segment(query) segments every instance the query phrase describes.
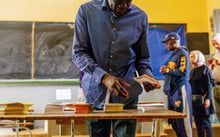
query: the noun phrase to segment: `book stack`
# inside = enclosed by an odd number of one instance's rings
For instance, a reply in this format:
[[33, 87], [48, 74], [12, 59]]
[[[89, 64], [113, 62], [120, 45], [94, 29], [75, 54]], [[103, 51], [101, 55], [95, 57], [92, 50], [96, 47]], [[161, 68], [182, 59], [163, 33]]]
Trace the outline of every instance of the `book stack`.
[[62, 114], [64, 110], [64, 105], [62, 104], [54, 103], [50, 103], [52, 104], [47, 104], [44, 110], [46, 110], [44, 112], [48, 114], [49, 113], [51, 113]]
[[146, 111], [153, 110], [164, 109], [165, 108], [165, 104], [162, 102], [139, 102], [137, 106], [138, 106], [138, 109], [144, 112]]
[[104, 106], [104, 112], [123, 112], [123, 106], [125, 105], [118, 103], [106, 103]]
[[65, 109], [65, 111], [74, 110], [74, 113], [88, 113], [92, 111], [93, 111], [93, 105], [88, 103], [72, 103], [74, 104], [69, 104], [65, 105], [64, 111]]
[[12, 103], [0, 104], [0, 106], [3, 106], [4, 108], [4, 109], [3, 111], [5, 115], [19, 115], [28, 114], [33, 111], [33, 109], [29, 109], [29, 107], [30, 107], [34, 104], [30, 103], [26, 103], [14, 102]]

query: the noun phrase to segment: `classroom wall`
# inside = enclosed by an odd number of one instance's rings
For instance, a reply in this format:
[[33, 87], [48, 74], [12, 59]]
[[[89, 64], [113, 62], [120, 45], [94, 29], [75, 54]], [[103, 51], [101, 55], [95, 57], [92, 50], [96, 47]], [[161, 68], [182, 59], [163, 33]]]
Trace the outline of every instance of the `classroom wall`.
[[[133, 3], [140, 7], [148, 14], [150, 23], [183, 23], [187, 24], [187, 32], [206, 32], [211, 33], [210, 21], [209, 19], [212, 15], [212, 10], [219, 7], [220, 9], [220, 4], [219, 0], [178, 0], [180, 1], [172, 0], [133, 0]], [[15, 21], [58, 22], [74, 22], [76, 15], [77, 10], [81, 3], [88, 1], [89, 0], [9, 0], [5, 1], [1, 0], [0, 9], [0, 21]], [[28, 102], [34, 103], [34, 108], [36, 112], [42, 112], [46, 104], [52, 102], [57, 101], [55, 97], [56, 93], [56, 89], [62, 88], [63, 89], [71, 89], [72, 102], [78, 101], [77, 97], [78, 95], [79, 85], [39, 85], [41, 84], [21, 85], [12, 84], [8, 85], [5, 85], [0, 85], [0, 103], [19, 101]], [[166, 102], [166, 97], [163, 92], [161, 87], [161, 90], [156, 90], [149, 93], [143, 93], [140, 97], [140, 101], [162, 101]], [[35, 125], [38, 126], [43, 126], [43, 122], [40, 122]], [[160, 80], [161, 84], [164, 83]]]
[[[170, 0], [165, 1], [163, 0], [150, 1], [142, 0], [133, 0], [133, 3], [140, 7], [148, 14], [150, 23], [183, 23], [187, 24], [187, 32], [194, 32], [198, 33], [203, 32], [208, 33], [212, 36], [212, 31], [211, 27], [210, 18], [212, 15], [212, 10], [216, 8], [220, 8], [220, 1], [216, 0], [180, 0], [182, 1]], [[0, 21], [31, 21], [54, 22], [74, 22], [78, 8], [81, 4], [86, 2], [90, 0], [64, 0], [66, 1], [58, 0], [18, 0], [10, 0], [8, 1], [2, 1], [0, 7]], [[213, 46], [210, 47], [210, 52], [213, 53]]]
[[[14, 84], [6, 85], [8, 84], [4, 85], [0, 85], [0, 104], [8, 103], [12, 102], [16, 102], [33, 103], [32, 109], [33, 107], [35, 113], [36, 112], [44, 112], [44, 108], [48, 103], [59, 102], [66, 102], [70, 103], [79, 102], [79, 98], [81, 95], [79, 91], [80, 90], [78, 85], [59, 85], [33, 84], [34, 85], [27, 84], [29, 85], [23, 84]], [[146, 93], [148, 92], [143, 92], [140, 96], [139, 101], [158, 101], [165, 102], [166, 106], [167, 104], [167, 98], [163, 92], [161, 87], [161, 89], [156, 89], [153, 91]], [[63, 100], [57, 100], [56, 93], [57, 89], [60, 90], [70, 90], [71, 92], [71, 99]], [[44, 127], [44, 121], [42, 120], [36, 120], [34, 124], [36, 128], [39, 127]], [[163, 85], [163, 81], [160, 81], [160, 84]]]
[[182, 0], [178, 1], [174, 0], [165, 0], [167, 1], [161, 0], [154, 1], [138, 0], [134, 0], [134, 3], [146, 11], [149, 17], [149, 21], [153, 23], [186, 23], [187, 25], [187, 32], [206, 32], [208, 31], [207, 8], [206, 4], [206, 0]]
[[75, 18], [75, 14], [80, 4], [81, 3], [82, 3], [87, 0], [64, 0], [66, 1], [60, 0], [11, 0], [5, 1], [1, 0], [0, 11], [0, 20], [7, 21], [31, 21], [60, 22], [73, 22]]
[[[23, 84], [14, 84], [6, 85], [8, 84], [4, 85], [0, 85], [0, 104], [8, 103], [12, 102], [16, 102], [33, 103], [32, 109], [33, 107], [35, 113], [36, 112], [44, 112], [44, 107], [47, 105], [45, 104], [56, 102], [76, 102], [78, 97], [78, 89], [79, 89], [78, 85], [40, 85], [36, 84], [32, 85], [28, 84], [29, 85]], [[70, 90], [71, 92], [71, 100], [57, 100], [56, 97], [56, 90], [59, 89]], [[40, 120], [36, 120], [34, 124], [35, 127], [44, 127], [44, 121]]]
[[[170, 0], [165, 1], [163, 0], [152, 1], [140, 0], [133, 0], [133, 3], [141, 8], [148, 14], [149, 18], [149, 22], [156, 23], [187, 23], [187, 32], [208, 32], [208, 20], [206, 0], [180, 0], [182, 1]], [[16, 0], [10, 0], [8, 1], [2, 1], [0, 7], [0, 20], [19, 21], [42, 21], [69, 22], [73, 22], [75, 19], [76, 13], [80, 4], [85, 2], [89, 0], [64, 0], [66, 1], [58, 0]]]
[[[154, 1], [140, 0], [133, 0], [133, 3], [140, 7], [148, 14], [150, 23], [187, 23], [187, 32], [211, 32], [210, 21], [209, 19], [212, 15], [212, 10], [216, 8], [220, 7], [220, 3], [219, 0], [182, 0], [178, 1], [174, 0], [158, 0]], [[88, 0], [35, 0], [11, 0], [5, 1], [1, 0], [0, 9], [0, 21], [28, 21], [51, 22], [74, 22], [77, 10], [80, 5]], [[14, 89], [15, 92], [24, 92], [28, 91], [31, 94], [24, 94], [23, 98], [29, 98], [28, 96], [36, 92], [36, 97], [38, 97], [38, 86], [34, 85], [33, 87], [27, 86], [23, 86], [26, 87], [22, 89], [19, 87]], [[4, 95], [3, 94], [9, 90], [8, 85], [0, 86], [0, 94]], [[6, 94], [7, 95], [2, 96], [2, 101], [6, 101], [11, 96]], [[51, 96], [47, 94], [48, 88], [49, 87], [45, 87], [45, 92], [44, 96]], [[59, 86], [53, 85], [52, 88], [56, 88]]]

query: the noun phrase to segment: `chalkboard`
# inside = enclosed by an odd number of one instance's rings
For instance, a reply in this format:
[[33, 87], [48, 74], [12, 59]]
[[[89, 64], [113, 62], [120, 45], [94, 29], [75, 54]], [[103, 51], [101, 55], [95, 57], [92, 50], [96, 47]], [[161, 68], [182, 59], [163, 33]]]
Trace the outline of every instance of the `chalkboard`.
[[31, 76], [31, 41], [32, 23], [28, 22], [0, 22], [0, 73], [0, 78], [3, 79], [29, 79]]
[[36, 23], [35, 32], [35, 44], [34, 44], [36, 49], [35, 52], [35, 78], [40, 79], [51, 78], [49, 79], [65, 78], [69, 79], [74, 78], [78, 78], [78, 71], [77, 67], [73, 64], [71, 55], [72, 51], [73, 33], [73, 29], [71, 25], [62, 23]]
[[208, 33], [187, 33], [187, 46], [189, 50], [190, 51], [195, 50], [199, 50], [204, 54], [209, 54], [209, 37]]
[[78, 68], [73, 64], [71, 54], [72, 49], [73, 33], [73, 23], [64, 23], [42, 22], [0, 22], [0, 79], [78, 79]]

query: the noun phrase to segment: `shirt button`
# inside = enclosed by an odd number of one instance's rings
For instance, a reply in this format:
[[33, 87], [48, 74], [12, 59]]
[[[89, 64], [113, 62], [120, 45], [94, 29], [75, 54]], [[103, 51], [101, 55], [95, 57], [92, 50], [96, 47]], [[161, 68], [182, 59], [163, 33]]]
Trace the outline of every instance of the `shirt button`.
[[110, 55], [110, 59], [111, 58], [114, 56]]
[[114, 41], [112, 41], [111, 44], [114, 45]]
[[113, 28], [113, 31], [116, 31], [116, 28]]
[[109, 71], [110, 72], [113, 70], [110, 68]]

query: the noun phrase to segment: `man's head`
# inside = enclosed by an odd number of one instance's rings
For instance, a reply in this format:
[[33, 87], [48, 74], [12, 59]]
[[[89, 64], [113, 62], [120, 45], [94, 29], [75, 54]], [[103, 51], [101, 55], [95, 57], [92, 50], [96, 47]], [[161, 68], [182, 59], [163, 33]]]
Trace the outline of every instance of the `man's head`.
[[212, 44], [216, 49], [220, 50], [220, 33], [217, 33], [213, 35], [212, 40]]
[[165, 43], [170, 40], [176, 40], [180, 41], [181, 39], [178, 33], [172, 32], [170, 32], [170, 33], [166, 35], [164, 39], [162, 39], [162, 43]]
[[179, 45], [180, 47], [180, 42], [181, 38], [180, 38], [179, 34], [175, 33], [176, 32], [172, 32], [170, 33], [165, 36], [165, 38], [163, 38], [161, 42], [166, 44], [166, 48], [169, 50], [173, 50], [177, 48]]
[[107, 0], [110, 8], [115, 15], [117, 16], [121, 16], [125, 14], [127, 12], [132, 1], [133, 0]]

